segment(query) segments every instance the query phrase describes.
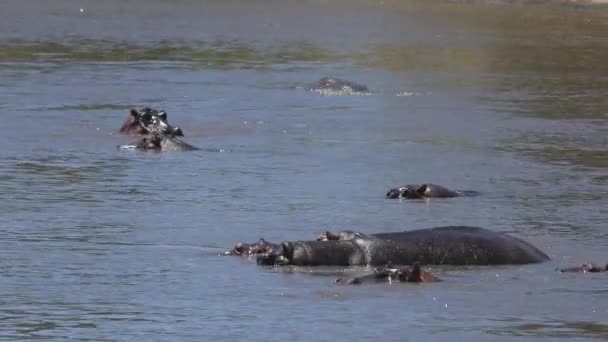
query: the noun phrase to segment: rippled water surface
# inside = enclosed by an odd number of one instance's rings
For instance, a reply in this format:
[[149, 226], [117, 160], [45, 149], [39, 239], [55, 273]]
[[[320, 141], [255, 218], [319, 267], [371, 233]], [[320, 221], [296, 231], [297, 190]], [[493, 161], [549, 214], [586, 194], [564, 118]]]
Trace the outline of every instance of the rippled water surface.
[[[608, 12], [602, 7], [551, 5], [517, 5], [402, 1], [69, 1], [4, 0], [0, 4], [0, 122], [3, 146], [0, 156], [0, 339], [125, 341], [140, 340], [424, 340], [608, 339], [607, 274], [559, 274], [553, 269], [593, 261], [606, 264], [608, 241]], [[332, 284], [341, 268], [265, 269], [250, 261], [218, 255], [238, 241], [311, 239], [323, 230], [398, 231], [444, 225], [472, 225], [517, 234], [547, 252], [553, 260], [544, 264], [504, 267], [441, 267], [431, 270], [445, 281], [438, 284], [341, 287]], [[200, 151], [162, 154], [117, 150], [115, 146], [136, 140], [117, 133], [132, 106], [163, 108]], [[477, 197], [405, 202], [384, 199], [387, 188], [403, 184], [433, 182], [457, 189], [480, 191]], [[324, 76], [337, 76], [368, 85], [370, 94], [332, 95], [306, 91], [306, 85]]]

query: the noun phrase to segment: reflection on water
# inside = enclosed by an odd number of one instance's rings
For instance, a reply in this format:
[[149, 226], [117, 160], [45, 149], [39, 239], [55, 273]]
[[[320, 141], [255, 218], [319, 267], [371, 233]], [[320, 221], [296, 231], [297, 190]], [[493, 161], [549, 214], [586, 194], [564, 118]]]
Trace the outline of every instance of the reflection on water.
[[491, 334], [513, 336], [543, 337], [566, 338], [589, 337], [591, 338], [604, 339], [608, 338], [608, 325], [602, 324], [598, 324], [591, 322], [586, 322], [550, 321], [539, 323], [524, 323], [508, 326], [499, 329], [495, 328], [489, 329], [486, 331]]
[[11, 40], [0, 43], [0, 61], [11, 62], [90, 62], [123, 62], [138, 61], [187, 62], [192, 66], [219, 68], [255, 68], [298, 61], [310, 61], [319, 62], [336, 60], [338, 56], [333, 55], [331, 51], [311, 43], [297, 43], [274, 46], [267, 46], [262, 49], [254, 44], [235, 40], [225, 41], [190, 41], [186, 42], [162, 41], [151, 44], [142, 44], [101, 40], [79, 39], [59, 42], [51, 41], [27, 41]]

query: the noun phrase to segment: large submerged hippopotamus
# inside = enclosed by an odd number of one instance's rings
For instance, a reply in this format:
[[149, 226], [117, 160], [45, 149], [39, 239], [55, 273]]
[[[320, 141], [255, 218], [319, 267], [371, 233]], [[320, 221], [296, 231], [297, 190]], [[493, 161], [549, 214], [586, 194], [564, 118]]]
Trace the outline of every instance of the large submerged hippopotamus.
[[353, 82], [338, 78], [330, 77], [322, 77], [321, 79], [308, 87], [308, 90], [315, 91], [328, 91], [350, 93], [360, 93], [367, 92], [368, 90], [367, 86], [359, 84]]
[[287, 265], [310, 266], [332, 265], [339, 266], [364, 265], [385, 265], [389, 263], [400, 265], [409, 265], [416, 262], [426, 265], [495, 265], [536, 263], [548, 260], [548, 256], [533, 245], [513, 236], [476, 227], [460, 226], [450, 226], [391, 233], [380, 233], [368, 235], [352, 232], [346, 232], [331, 234], [340, 238], [323, 241], [307, 241], [283, 242], [270, 253], [258, 255], [257, 262], [262, 265]]
[[168, 117], [167, 113], [163, 110], [157, 110], [146, 107], [139, 109], [131, 109], [127, 118], [120, 129], [120, 132], [124, 134], [146, 134], [157, 133], [170, 134], [174, 136], [183, 136], [182, 130], [178, 127], [171, 126], [167, 121]]
[[160, 152], [173, 151], [177, 152], [198, 150], [198, 148], [188, 144], [176, 138], [174, 135], [170, 134], [156, 133], [156, 132], [142, 138], [135, 144], [131, 144], [119, 145], [117, 148], [121, 150], [135, 149], [139, 150]]
[[448, 198], [462, 196], [473, 196], [479, 194], [474, 191], [467, 191], [461, 190], [455, 191], [436, 184], [428, 183], [420, 185], [410, 184], [397, 188], [392, 188], [387, 191], [386, 197], [392, 199], [398, 198], [409, 199], [436, 198]]
[[390, 284], [394, 282], [399, 283], [409, 283], [436, 282], [441, 281], [440, 279], [429, 272], [421, 270], [420, 264], [416, 262], [411, 266], [403, 266], [396, 268], [394, 268], [389, 265], [380, 269], [376, 269], [371, 273], [359, 276], [348, 278], [338, 278], [334, 283], [341, 285], [361, 284], [370, 282], [373, 283], [384, 283], [388, 282]]

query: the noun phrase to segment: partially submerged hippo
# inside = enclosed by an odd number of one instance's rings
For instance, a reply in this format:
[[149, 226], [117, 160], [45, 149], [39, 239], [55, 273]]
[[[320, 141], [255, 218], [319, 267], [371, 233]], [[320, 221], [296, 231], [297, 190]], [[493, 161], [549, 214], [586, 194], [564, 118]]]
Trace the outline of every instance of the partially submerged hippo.
[[401, 265], [409, 265], [416, 262], [427, 265], [492, 265], [536, 263], [549, 260], [548, 256], [534, 246], [520, 239], [506, 234], [475, 227], [459, 226], [450, 226], [391, 233], [382, 233], [367, 235], [360, 233], [346, 232], [329, 235], [340, 237], [325, 241], [306, 241], [284, 242], [270, 254], [258, 256], [258, 263], [264, 265], [291, 265], [308, 266], [331, 265], [341, 266], [362, 265], [385, 265], [389, 263]]
[[270, 253], [277, 248], [277, 244], [270, 243], [262, 238], [256, 242], [252, 243], [244, 243], [238, 242], [231, 250], [224, 253], [226, 255], [231, 255], [247, 257], [261, 255]]
[[146, 107], [139, 109], [131, 109], [127, 118], [120, 130], [121, 133], [126, 134], [144, 134], [159, 133], [170, 134], [174, 136], [183, 136], [182, 130], [178, 127], [174, 127], [168, 124], [167, 119], [167, 113], [163, 110], [157, 110]]
[[389, 265], [380, 269], [376, 269], [371, 273], [360, 276], [348, 278], [338, 278], [335, 282], [340, 285], [362, 284], [370, 282], [375, 283], [383, 283], [387, 282], [391, 284], [394, 282], [400, 283], [411, 282], [415, 283], [430, 282], [437, 282], [442, 280], [432, 274], [421, 269], [420, 264], [417, 262], [410, 266], [403, 266], [396, 268], [394, 268]]
[[392, 188], [387, 191], [386, 197], [392, 199], [398, 198], [409, 199], [434, 198], [448, 198], [462, 196], [473, 196], [477, 194], [477, 192], [471, 191], [455, 191], [436, 184], [428, 183], [420, 185], [410, 184], [397, 188]]
[[368, 88], [364, 85], [359, 84], [342, 79], [338, 78], [328, 77], [322, 77], [319, 81], [309, 86], [308, 90], [315, 91], [327, 91], [342, 92], [353, 93], [355, 92], [360, 93], [367, 92]]
[[122, 150], [129, 149], [134, 149], [148, 151], [164, 152], [167, 151], [187, 151], [198, 150], [198, 148], [188, 144], [178, 139], [172, 134], [154, 133], [140, 139], [136, 144], [119, 145], [117, 148]]
[[580, 266], [570, 267], [569, 268], [557, 269], [561, 272], [574, 272], [589, 273], [604, 272], [608, 271], [608, 264], [603, 266], [598, 265], [590, 263], [585, 263]]

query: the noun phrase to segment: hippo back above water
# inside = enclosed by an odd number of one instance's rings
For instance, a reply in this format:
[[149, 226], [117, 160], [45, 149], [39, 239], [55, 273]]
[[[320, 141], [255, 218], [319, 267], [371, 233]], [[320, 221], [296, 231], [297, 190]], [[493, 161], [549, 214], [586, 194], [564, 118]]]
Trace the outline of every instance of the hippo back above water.
[[550, 259], [547, 255], [532, 245], [515, 237], [481, 228], [461, 226], [449, 226], [436, 228], [390, 233], [367, 234], [348, 232], [333, 234], [342, 237], [337, 240], [284, 242], [278, 250], [268, 255], [261, 256], [257, 261], [261, 264], [324, 265], [384, 265], [388, 263], [408, 265], [418, 262], [424, 265], [485, 265], [524, 264], [541, 262]]

